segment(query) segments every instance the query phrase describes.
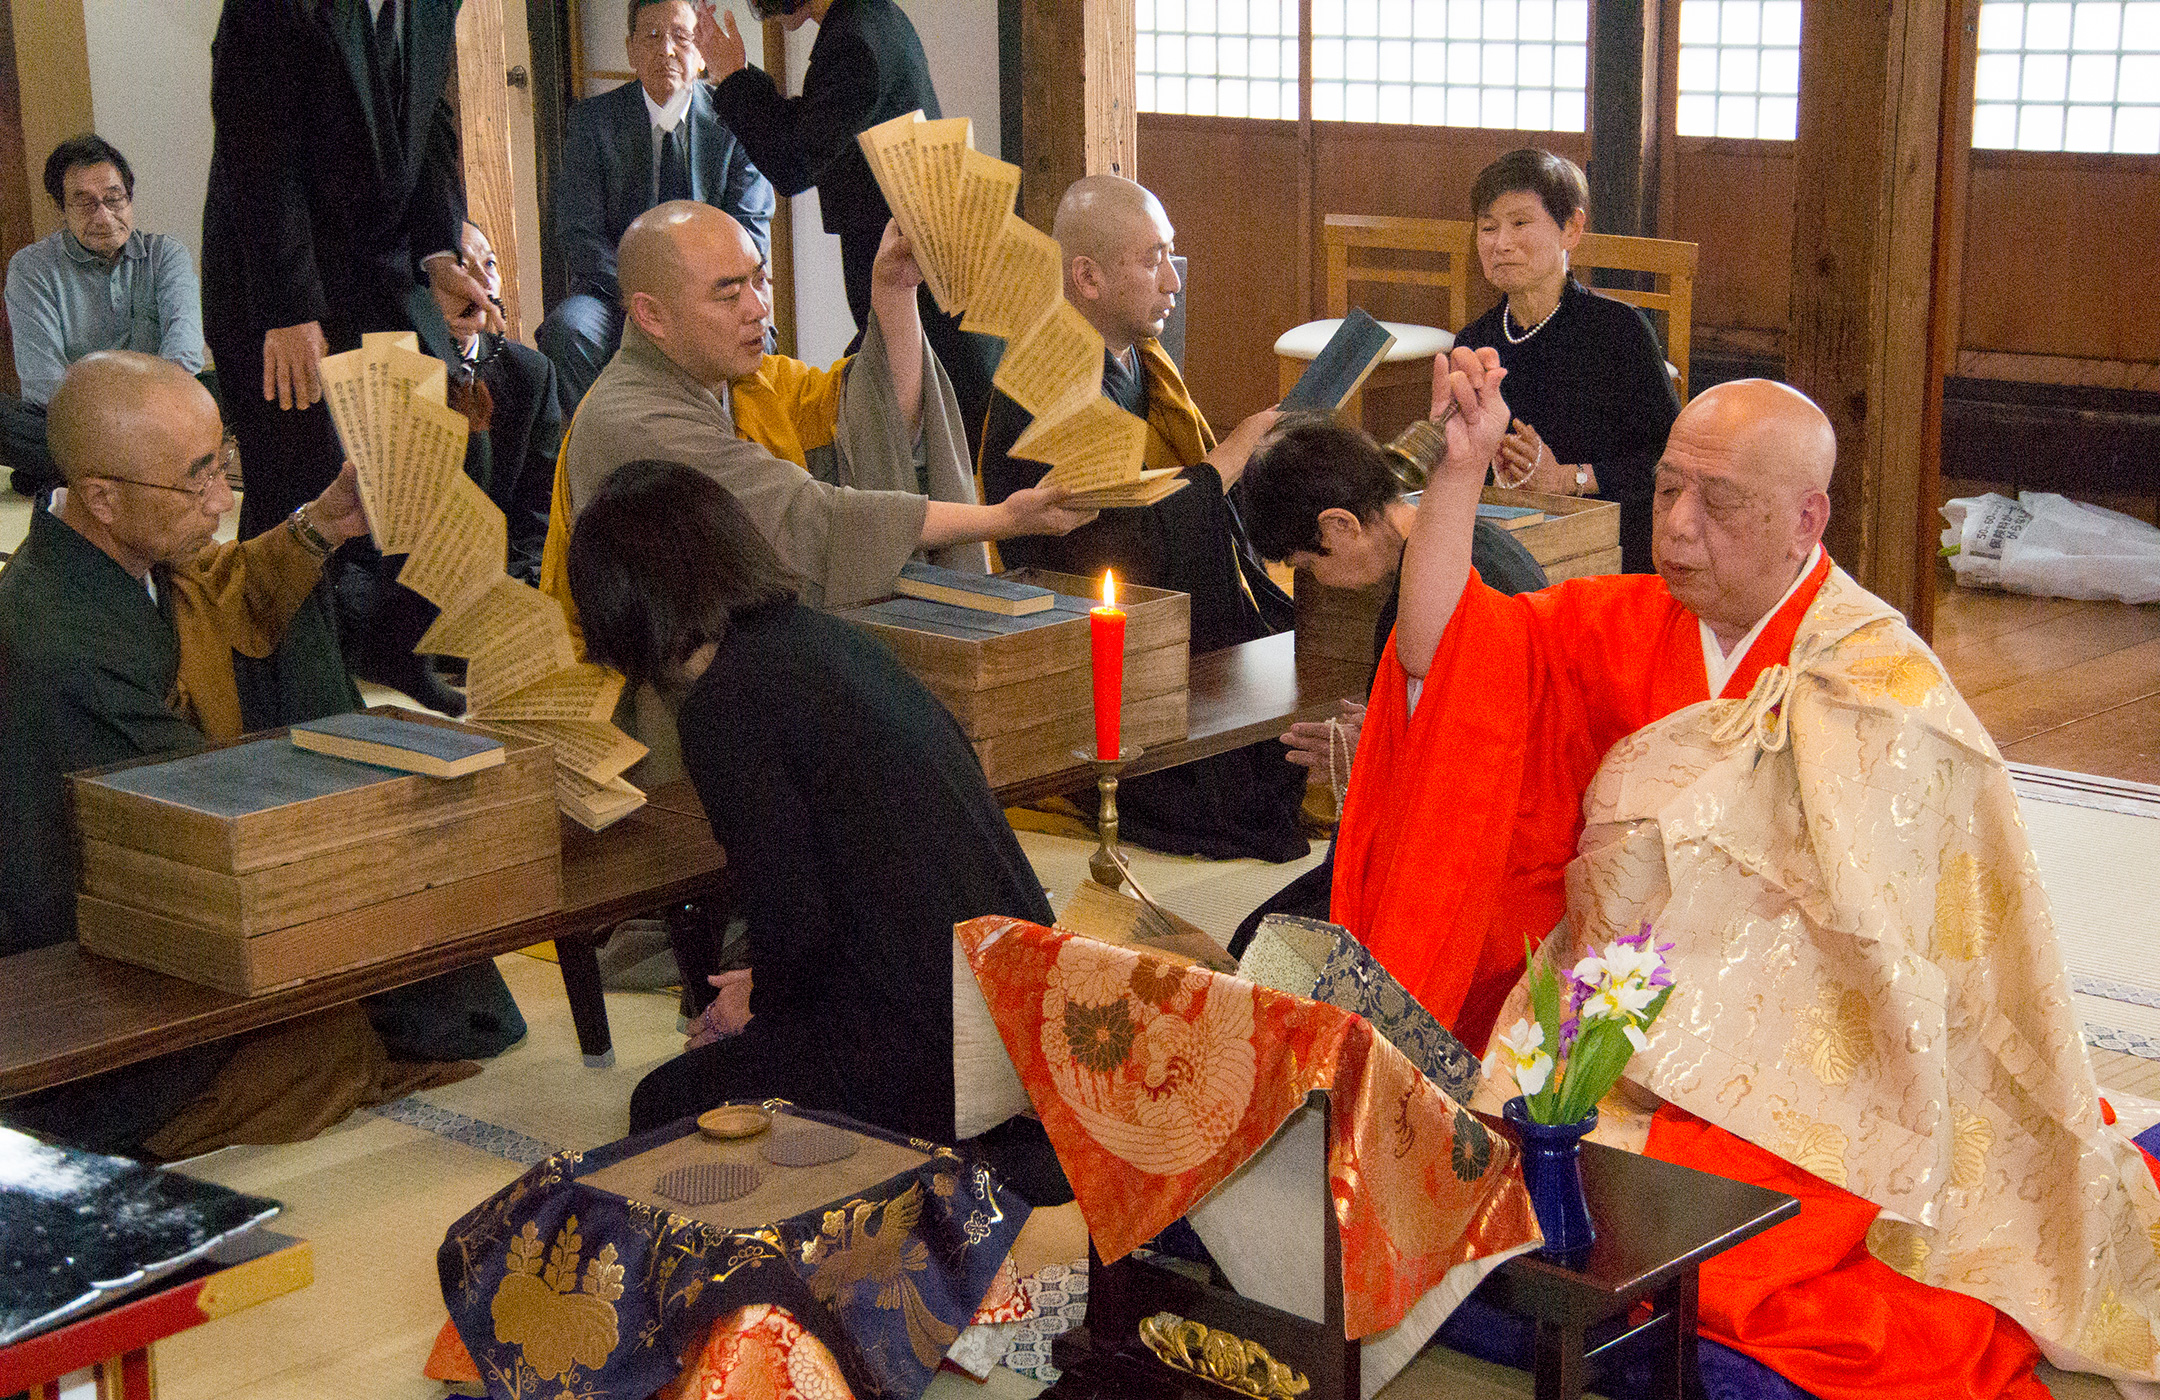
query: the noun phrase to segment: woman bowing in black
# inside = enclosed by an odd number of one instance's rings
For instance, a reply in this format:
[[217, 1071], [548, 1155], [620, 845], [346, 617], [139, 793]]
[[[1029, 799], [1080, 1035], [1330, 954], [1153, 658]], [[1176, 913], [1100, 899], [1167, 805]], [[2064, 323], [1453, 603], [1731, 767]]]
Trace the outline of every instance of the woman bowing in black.
[[569, 551], [569, 577], [591, 659], [676, 695], [683, 760], [725, 855], [752, 951], [751, 1017], [742, 1033], [691, 1050], [647, 1075], [632, 1096], [631, 1130], [642, 1131], [730, 1100], [778, 1096], [942, 1143], [954, 1140], [953, 925], [988, 913], [1052, 922], [1046, 896], [987, 785], [978, 760], [949, 712], [879, 643], [853, 626], [800, 605], [778, 559], [727, 490], [683, 464], [635, 460], [616, 470], [578, 520]]

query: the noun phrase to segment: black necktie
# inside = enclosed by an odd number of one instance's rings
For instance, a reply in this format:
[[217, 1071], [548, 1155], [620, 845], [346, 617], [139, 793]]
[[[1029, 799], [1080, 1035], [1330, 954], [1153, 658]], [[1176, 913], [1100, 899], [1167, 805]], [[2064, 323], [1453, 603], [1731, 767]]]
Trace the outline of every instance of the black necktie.
[[398, 38], [397, 13], [399, 0], [384, 0], [375, 18], [373, 41], [377, 75], [386, 123], [393, 132], [402, 133], [406, 86], [402, 49]]
[[683, 121], [665, 132], [662, 137], [657, 185], [658, 201], [689, 200], [692, 196]]

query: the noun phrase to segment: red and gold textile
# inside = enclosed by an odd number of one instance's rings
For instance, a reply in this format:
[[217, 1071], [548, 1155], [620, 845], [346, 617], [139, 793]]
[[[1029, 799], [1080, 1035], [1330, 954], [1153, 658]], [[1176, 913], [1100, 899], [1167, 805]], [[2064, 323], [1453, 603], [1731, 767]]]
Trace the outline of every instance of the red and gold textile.
[[1120, 948], [1006, 917], [971, 920], [956, 931], [1008, 1052], [1070, 1179], [1100, 1256], [1114, 1262], [1182, 1216], [1263, 1147], [1312, 1090], [1332, 1096], [1327, 1167], [1341, 1240], [1346, 1336], [1359, 1339], [1392, 1326], [1456, 1265], [1513, 1249], [1538, 1238], [1512, 1147], [1443, 1095], [1360, 1017], [1134, 948]]

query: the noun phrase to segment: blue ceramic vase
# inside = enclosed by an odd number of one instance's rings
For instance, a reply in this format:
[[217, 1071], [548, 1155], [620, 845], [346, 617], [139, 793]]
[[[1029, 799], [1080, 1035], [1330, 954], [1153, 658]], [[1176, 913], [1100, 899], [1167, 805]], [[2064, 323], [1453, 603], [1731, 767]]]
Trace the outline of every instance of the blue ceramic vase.
[[1571, 1124], [1544, 1124], [1531, 1119], [1523, 1096], [1508, 1100], [1503, 1109], [1504, 1120], [1516, 1129], [1522, 1153], [1525, 1184], [1546, 1242], [1542, 1254], [1571, 1268], [1583, 1262], [1596, 1235], [1583, 1190], [1580, 1171], [1580, 1140], [1597, 1125], [1597, 1114], [1594, 1109], [1584, 1118]]

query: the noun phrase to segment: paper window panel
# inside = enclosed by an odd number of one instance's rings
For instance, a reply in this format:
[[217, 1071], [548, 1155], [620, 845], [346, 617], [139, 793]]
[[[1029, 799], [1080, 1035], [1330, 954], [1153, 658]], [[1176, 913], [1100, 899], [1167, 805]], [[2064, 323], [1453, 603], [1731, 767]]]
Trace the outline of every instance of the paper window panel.
[[1679, 135], [1790, 141], [1796, 137], [1801, 7], [1799, 0], [1681, 0], [1676, 129]]
[[1982, 0], [1975, 85], [1974, 142], [1975, 148], [2139, 154], [2160, 153], [2160, 0]]
[[1138, 110], [1181, 114], [1294, 120], [1297, 116], [1298, 34], [1297, 0], [1135, 0], [1135, 102]]

